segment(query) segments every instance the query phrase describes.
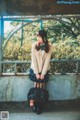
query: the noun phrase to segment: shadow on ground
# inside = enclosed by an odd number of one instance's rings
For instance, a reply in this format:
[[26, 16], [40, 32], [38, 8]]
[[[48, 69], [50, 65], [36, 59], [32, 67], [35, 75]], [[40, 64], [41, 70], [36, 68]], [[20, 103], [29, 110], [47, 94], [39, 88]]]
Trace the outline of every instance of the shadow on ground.
[[[49, 101], [46, 105], [44, 111], [47, 112], [57, 112], [61, 111], [59, 112], [64, 111], [80, 111], [80, 98], [79, 100], [75, 100], [63, 101]], [[16, 113], [19, 112], [30, 112], [31, 110], [29, 106], [27, 101], [23, 101], [25, 102], [0, 102], [0, 111], [7, 111]]]

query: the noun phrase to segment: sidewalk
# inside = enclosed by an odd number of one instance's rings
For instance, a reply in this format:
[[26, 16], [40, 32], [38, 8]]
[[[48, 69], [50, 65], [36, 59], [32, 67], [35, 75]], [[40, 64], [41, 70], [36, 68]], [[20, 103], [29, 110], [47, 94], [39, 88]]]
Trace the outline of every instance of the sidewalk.
[[64, 112], [66, 111], [51, 112], [45, 112], [39, 115], [34, 114], [36, 113], [28, 112], [30, 113], [26, 112], [23, 112], [23, 111], [20, 113], [10, 113], [9, 119], [10, 118], [9, 120], [80, 120], [80, 111], [68, 111]]
[[27, 108], [26, 107], [27, 104], [24, 102], [19, 104], [17, 103], [3, 103], [1, 104], [0, 102], [0, 111], [9, 111], [9, 120], [80, 120], [80, 104], [76, 103], [78, 104], [74, 104], [73, 102], [70, 104], [65, 104], [54, 102], [56, 103], [50, 103], [47, 105], [46, 106], [45, 110], [41, 113], [43, 114], [38, 115], [35, 113], [33, 113], [29, 107], [28, 105]]

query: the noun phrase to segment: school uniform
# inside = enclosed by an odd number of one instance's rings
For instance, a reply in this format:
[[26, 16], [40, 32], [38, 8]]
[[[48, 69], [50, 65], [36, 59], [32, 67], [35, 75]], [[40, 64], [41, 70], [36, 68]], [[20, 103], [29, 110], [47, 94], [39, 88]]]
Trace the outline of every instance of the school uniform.
[[52, 52], [52, 47], [50, 44], [49, 52], [47, 53], [46, 54], [45, 50], [41, 50], [41, 49], [37, 51], [35, 47], [35, 44], [32, 45], [31, 56], [31, 69], [33, 69], [34, 73], [35, 74], [42, 73], [40, 74], [46, 75], [47, 71], [51, 70], [50, 69], [50, 60]]
[[[34, 82], [40, 83], [44, 83], [48, 81], [49, 75], [48, 77], [48, 72], [50, 69], [50, 60], [52, 52], [52, 45], [49, 45], [49, 50], [47, 54], [44, 49], [39, 49], [37, 52], [36, 46], [35, 48], [36, 43], [32, 45], [31, 54], [31, 61], [30, 74], [29, 78]], [[34, 105], [32, 109], [32, 110], [38, 114], [39, 114], [41, 113], [43, 108], [45, 104], [48, 100], [49, 95], [48, 91], [42, 88], [38, 88], [34, 87], [35, 88], [31, 88], [28, 94], [28, 101], [32, 100], [33, 98], [34, 102]], [[36, 78], [36, 74], [42, 74], [44, 75], [44, 79], [43, 80], [39, 79]]]

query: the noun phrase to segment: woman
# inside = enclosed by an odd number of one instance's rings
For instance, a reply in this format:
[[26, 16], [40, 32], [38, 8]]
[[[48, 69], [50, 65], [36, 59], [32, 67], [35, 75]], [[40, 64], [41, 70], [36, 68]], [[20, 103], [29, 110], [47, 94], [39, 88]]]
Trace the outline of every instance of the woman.
[[[48, 74], [50, 67], [50, 60], [52, 52], [52, 45], [50, 44], [49, 43], [47, 39], [47, 32], [44, 30], [40, 30], [37, 35], [37, 42], [32, 45], [31, 56], [31, 69], [30, 69], [33, 74], [34, 72], [34, 76], [30, 78], [33, 79], [31, 80], [35, 82], [34, 86], [35, 85], [37, 88], [41, 88], [44, 87], [46, 82], [47, 82], [48, 78]], [[31, 107], [34, 106], [34, 100], [30, 100], [30, 105]]]

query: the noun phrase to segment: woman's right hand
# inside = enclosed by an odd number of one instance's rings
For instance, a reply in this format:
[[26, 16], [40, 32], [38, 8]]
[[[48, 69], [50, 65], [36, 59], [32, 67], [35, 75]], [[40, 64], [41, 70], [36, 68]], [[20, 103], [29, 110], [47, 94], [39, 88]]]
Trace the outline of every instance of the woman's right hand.
[[36, 78], [39, 79], [40, 79], [40, 75], [38, 74], [36, 74]]

